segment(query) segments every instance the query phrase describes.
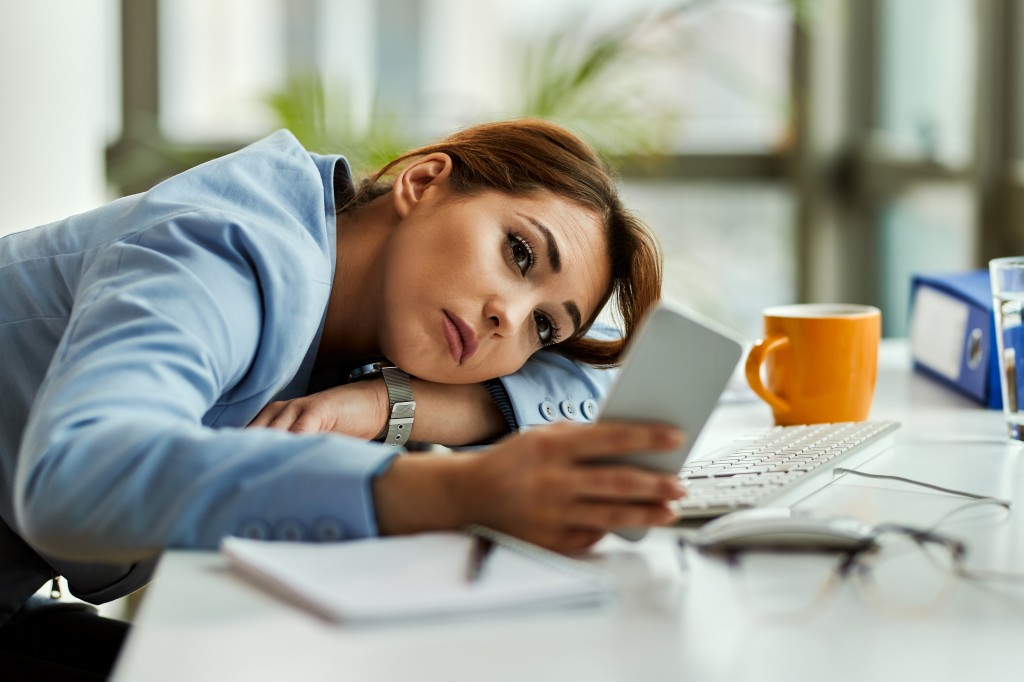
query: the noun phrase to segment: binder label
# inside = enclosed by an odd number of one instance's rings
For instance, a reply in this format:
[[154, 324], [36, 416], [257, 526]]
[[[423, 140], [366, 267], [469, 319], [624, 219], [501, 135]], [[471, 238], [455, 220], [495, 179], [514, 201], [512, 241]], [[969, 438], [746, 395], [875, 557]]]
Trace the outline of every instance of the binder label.
[[962, 363], [962, 355], [969, 310], [966, 303], [929, 287], [916, 287], [913, 305], [913, 313], [910, 326], [910, 338], [913, 357], [928, 368], [953, 381], [959, 380]]

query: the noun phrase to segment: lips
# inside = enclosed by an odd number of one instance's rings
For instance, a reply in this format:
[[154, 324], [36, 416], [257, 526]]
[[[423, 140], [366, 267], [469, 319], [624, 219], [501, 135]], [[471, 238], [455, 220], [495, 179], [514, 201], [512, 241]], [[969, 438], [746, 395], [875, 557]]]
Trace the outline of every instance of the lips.
[[448, 344], [450, 353], [456, 363], [461, 363], [470, 358], [477, 351], [478, 343], [475, 333], [472, 327], [456, 315], [448, 311], [444, 311], [442, 324], [444, 335]]

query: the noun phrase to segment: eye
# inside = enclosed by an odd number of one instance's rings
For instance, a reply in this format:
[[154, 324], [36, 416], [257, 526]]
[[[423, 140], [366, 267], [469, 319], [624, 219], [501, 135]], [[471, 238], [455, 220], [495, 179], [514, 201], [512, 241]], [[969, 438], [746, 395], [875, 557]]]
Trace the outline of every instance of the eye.
[[515, 233], [509, 233], [507, 236], [507, 244], [509, 256], [512, 263], [525, 275], [534, 264], [534, 256], [532, 247], [527, 239]]
[[538, 339], [541, 346], [547, 346], [557, 343], [559, 339], [559, 331], [552, 319], [542, 313], [536, 312], [534, 316]]

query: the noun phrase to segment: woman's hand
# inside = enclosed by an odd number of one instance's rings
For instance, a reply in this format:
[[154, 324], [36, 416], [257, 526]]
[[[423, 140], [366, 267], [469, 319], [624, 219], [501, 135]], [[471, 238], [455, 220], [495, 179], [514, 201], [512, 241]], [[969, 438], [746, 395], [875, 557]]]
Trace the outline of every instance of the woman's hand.
[[291, 400], [269, 403], [251, 423], [249, 427], [266, 427], [300, 433], [332, 432], [345, 434], [369, 440], [375, 438], [381, 431], [388, 415], [388, 398], [383, 379], [373, 379], [340, 386], [307, 396]]
[[484, 452], [443, 457], [400, 457], [373, 483], [379, 530], [384, 535], [442, 528], [455, 528], [468, 523], [480, 523], [558, 551], [576, 551], [593, 544], [609, 531], [623, 527], [641, 527], [670, 524], [676, 517], [669, 504], [685, 494], [675, 474], [654, 473], [625, 465], [595, 466], [604, 460], [631, 453], [672, 450], [680, 445], [682, 433], [664, 426], [623, 423], [600, 423], [591, 425], [561, 424], [534, 429], [511, 437]]

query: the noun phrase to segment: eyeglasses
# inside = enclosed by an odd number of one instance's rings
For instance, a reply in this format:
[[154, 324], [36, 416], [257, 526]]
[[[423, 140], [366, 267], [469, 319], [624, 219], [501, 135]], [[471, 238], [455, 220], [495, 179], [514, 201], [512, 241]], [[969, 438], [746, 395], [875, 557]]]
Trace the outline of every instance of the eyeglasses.
[[678, 541], [682, 547], [692, 547], [704, 556], [723, 559], [734, 572], [734, 583], [739, 601], [760, 617], [790, 620], [807, 618], [821, 609], [843, 584], [853, 581], [866, 602], [881, 610], [907, 615], [925, 615], [943, 606], [955, 590], [958, 576], [967, 575], [963, 565], [967, 547], [959, 540], [933, 532], [894, 524], [878, 526], [872, 541], [852, 550], [830, 551], [795, 549], [777, 550], [745, 548], [741, 550], [705, 550], [683, 538]]

